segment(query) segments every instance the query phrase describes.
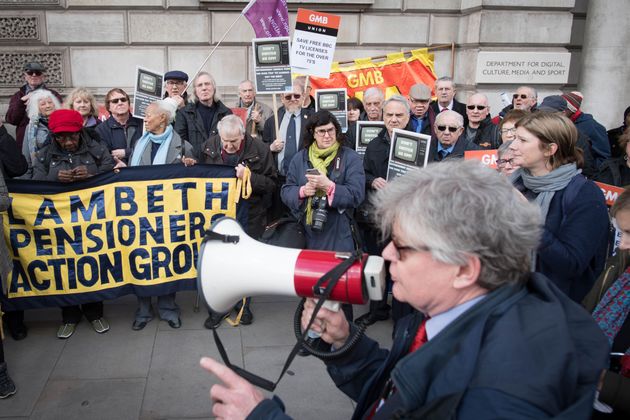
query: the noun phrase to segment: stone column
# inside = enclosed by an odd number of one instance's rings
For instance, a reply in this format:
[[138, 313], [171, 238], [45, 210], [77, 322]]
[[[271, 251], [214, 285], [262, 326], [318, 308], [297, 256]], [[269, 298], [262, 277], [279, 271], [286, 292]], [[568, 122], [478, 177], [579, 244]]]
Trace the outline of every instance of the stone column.
[[584, 111], [593, 114], [595, 118], [608, 129], [619, 126], [623, 119], [623, 112], [630, 104], [630, 98], [627, 94], [630, 90], [630, 24], [630, 0], [590, 0], [588, 5], [582, 55], [582, 65], [578, 87], [585, 97], [583, 105]]

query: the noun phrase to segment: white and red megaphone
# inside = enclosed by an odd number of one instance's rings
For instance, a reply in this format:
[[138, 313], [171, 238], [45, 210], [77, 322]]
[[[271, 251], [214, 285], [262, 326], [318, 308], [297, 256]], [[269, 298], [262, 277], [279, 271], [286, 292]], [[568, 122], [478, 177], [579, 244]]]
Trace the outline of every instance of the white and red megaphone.
[[[198, 291], [213, 312], [227, 313], [243, 296], [272, 295], [281, 295], [307, 297], [315, 296], [313, 287], [322, 276], [347, 258], [347, 254], [330, 251], [317, 251], [278, 247], [258, 242], [247, 235], [236, 220], [225, 217], [214, 222], [211, 227], [211, 233], [222, 235], [223, 240], [205, 239], [200, 249], [197, 267], [198, 271]], [[341, 277], [329, 296], [331, 300], [354, 304], [364, 304], [368, 300], [382, 300], [385, 281], [385, 269], [383, 257], [363, 255], [360, 261], [356, 261]]]

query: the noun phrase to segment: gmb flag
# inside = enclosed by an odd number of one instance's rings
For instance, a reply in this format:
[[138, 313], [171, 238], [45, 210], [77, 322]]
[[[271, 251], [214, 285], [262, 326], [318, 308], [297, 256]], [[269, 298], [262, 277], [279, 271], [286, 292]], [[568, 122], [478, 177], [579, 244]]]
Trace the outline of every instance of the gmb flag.
[[158, 165], [126, 168], [119, 173], [107, 172], [80, 182], [68, 184], [12, 180], [7, 182], [12, 202], [4, 217], [4, 239], [13, 261], [13, 269], [4, 283], [3, 309], [23, 309], [50, 306], [64, 306], [109, 299], [131, 293], [141, 296], [156, 296], [196, 288], [196, 263], [199, 246], [213, 219], [224, 216], [235, 217], [246, 226], [246, 206], [236, 203], [239, 193], [233, 167], [198, 165], [191, 167], [180, 165]]
[[410, 56], [406, 57], [404, 52], [387, 54], [386, 60], [377, 62], [370, 58], [355, 59], [353, 64], [343, 65], [333, 62], [329, 78], [310, 77], [310, 81], [313, 89], [346, 88], [349, 96], [363, 99], [363, 94], [369, 87], [378, 87], [389, 97], [394, 94], [408, 95], [410, 87], [417, 83], [423, 83], [433, 89], [434, 82], [437, 78], [434, 69], [434, 55], [429, 53], [427, 49], [417, 49], [409, 52]]

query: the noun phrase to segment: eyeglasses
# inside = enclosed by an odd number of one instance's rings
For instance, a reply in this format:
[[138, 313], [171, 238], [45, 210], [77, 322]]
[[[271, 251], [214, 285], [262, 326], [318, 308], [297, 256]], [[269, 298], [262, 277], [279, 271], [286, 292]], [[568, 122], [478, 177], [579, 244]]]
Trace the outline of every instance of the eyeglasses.
[[121, 98], [117, 98], [111, 99], [110, 98], [109, 103], [116, 104], [120, 102], [124, 103], [128, 101], [129, 100], [125, 97], [119, 97]]
[[515, 134], [516, 132], [516, 127], [511, 127], [513, 128], [505, 128], [501, 129], [501, 133], [505, 134], [506, 133], [510, 133]]
[[314, 130], [315, 134], [320, 136], [324, 136], [327, 134], [332, 137], [334, 136], [336, 131], [335, 127], [332, 127], [328, 129], [316, 129]]
[[186, 83], [185, 81], [181, 80], [177, 80], [169, 79], [171, 80], [167, 80], [166, 83], [168, 85], [182, 85]]
[[508, 159], [498, 159], [496, 162], [498, 167], [499, 166], [504, 166], [507, 164], [513, 165], [513, 163], [514, 159], [512, 158]]
[[437, 127], [438, 131], [443, 132], [447, 130], [447, 128], [450, 133], [454, 133], [460, 128], [458, 127], [446, 126], [442, 125], [438, 125]]
[[41, 71], [33, 70], [27, 70], [25, 73], [30, 76], [41, 76], [42, 74], [42, 72]]
[[476, 107], [476, 109], [481, 111], [486, 109], [487, 106], [481, 105], [467, 105], [467, 109], [470, 110], [474, 110]]
[[284, 94], [284, 99], [288, 101], [292, 99], [298, 100], [300, 99], [302, 95], [300, 94], [286, 94], [285, 96]]
[[396, 252], [396, 259], [398, 260], [402, 260], [403, 258], [403, 252], [407, 251], [408, 252], [430, 252], [431, 250], [430, 248], [425, 246], [417, 247], [407, 246], [403, 245], [399, 245], [393, 240], [391, 240], [391, 243], [394, 248]]
[[427, 104], [429, 101], [429, 99], [418, 99], [410, 98], [410, 102], [413, 104]]
[[528, 95], [524, 94], [513, 94], [513, 99], [518, 99], [520, 96], [520, 99], [527, 99], [528, 97]]

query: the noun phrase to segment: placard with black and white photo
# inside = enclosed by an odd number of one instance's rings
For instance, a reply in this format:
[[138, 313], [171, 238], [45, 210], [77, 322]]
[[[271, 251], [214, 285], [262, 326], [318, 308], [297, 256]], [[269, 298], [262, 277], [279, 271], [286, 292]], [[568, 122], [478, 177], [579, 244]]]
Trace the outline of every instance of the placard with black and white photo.
[[372, 140], [378, 135], [383, 128], [385, 128], [384, 122], [380, 121], [357, 121], [355, 145], [355, 149], [358, 154], [363, 158], [368, 144]]
[[326, 110], [332, 113], [337, 119], [341, 126], [343, 132], [347, 131], [348, 124], [347, 113], [347, 88], [337, 88], [335, 89], [321, 89], [316, 91], [316, 99], [315, 103], [316, 111], [322, 110]]
[[428, 162], [430, 143], [431, 145], [431, 137], [427, 135], [398, 129], [393, 129], [390, 147], [390, 155], [387, 176], [387, 180], [390, 181], [398, 177], [403, 175], [411, 169], [425, 167]]

